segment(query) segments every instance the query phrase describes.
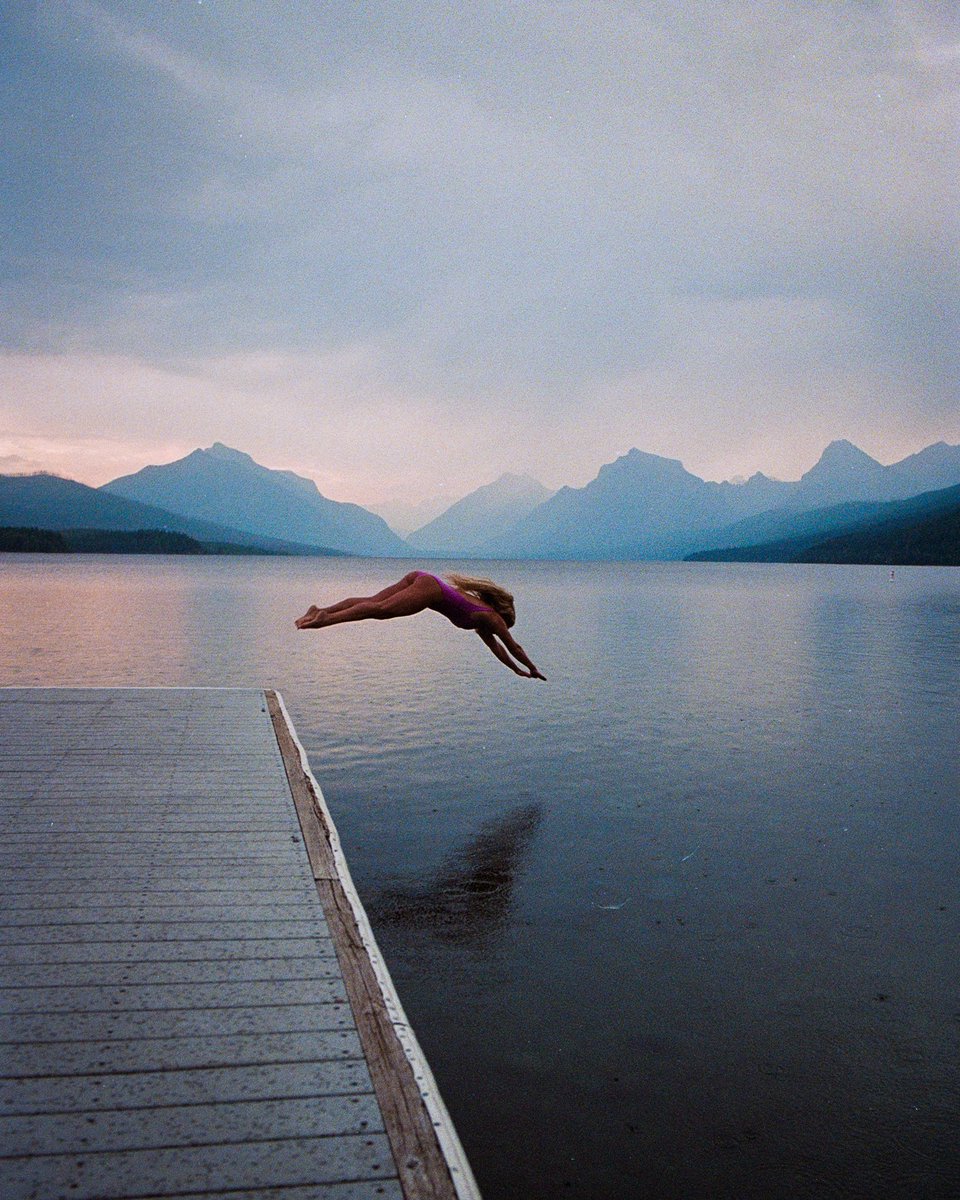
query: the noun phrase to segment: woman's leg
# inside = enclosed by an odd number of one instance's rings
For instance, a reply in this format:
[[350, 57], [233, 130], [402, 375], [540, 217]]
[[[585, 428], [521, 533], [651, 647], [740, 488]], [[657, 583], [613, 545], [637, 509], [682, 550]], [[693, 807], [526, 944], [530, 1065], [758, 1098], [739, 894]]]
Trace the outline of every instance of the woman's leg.
[[417, 572], [410, 572], [400, 580], [370, 597], [357, 597], [349, 598], [335, 604], [323, 607], [322, 611], [329, 613], [342, 610], [368, 600], [379, 601], [387, 598], [409, 587], [417, 577]]
[[303, 624], [322, 612], [326, 614], [340, 612], [366, 602], [383, 600], [406, 589], [418, 578], [418, 572], [410, 572], [396, 583], [391, 585], [370, 597], [351, 597], [331, 605], [323, 607], [312, 605], [302, 617], [298, 619], [296, 623], [298, 627], [311, 627]]
[[406, 587], [385, 589], [389, 594], [380, 593], [375, 597], [360, 599], [352, 606], [336, 610], [320, 610], [312, 617], [301, 618], [296, 624], [302, 629], [321, 628], [336, 624], [369, 619], [388, 619], [415, 614], [427, 608], [431, 601], [435, 600], [439, 591], [436, 581], [427, 576], [416, 576]]

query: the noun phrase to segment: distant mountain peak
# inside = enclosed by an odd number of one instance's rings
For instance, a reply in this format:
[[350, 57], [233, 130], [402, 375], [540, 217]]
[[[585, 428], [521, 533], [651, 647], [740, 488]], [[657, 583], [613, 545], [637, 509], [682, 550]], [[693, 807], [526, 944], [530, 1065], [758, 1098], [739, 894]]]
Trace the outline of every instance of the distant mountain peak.
[[931, 462], [954, 461], [960, 451], [960, 446], [949, 444], [944, 440], [940, 440], [909, 456], [904, 462], [923, 460]]
[[618, 486], [635, 483], [638, 481], [671, 480], [678, 484], [687, 478], [692, 478], [680, 460], [666, 457], [632, 448], [628, 452], [600, 468], [595, 481], [603, 485]]
[[604, 466], [609, 469], [627, 466], [632, 468], [643, 467], [655, 467], [659, 469], [670, 468], [668, 469], [684, 468], [680, 460], [641, 450], [633, 447], [623, 455]]
[[479, 552], [486, 543], [524, 517], [551, 496], [551, 492], [542, 483], [528, 475], [505, 472], [492, 482], [476, 489], [447, 508], [437, 517], [409, 535], [408, 541], [415, 549], [435, 553], [450, 551], [461, 552], [465, 549], [472, 553]]
[[867, 453], [846, 439], [837, 439], [830, 442], [824, 450], [816, 465], [826, 464], [847, 466], [866, 465], [877, 467], [881, 465]]
[[841, 485], [849, 486], [854, 480], [866, 481], [879, 477], [885, 471], [880, 463], [865, 452], [846, 439], [837, 439], [829, 443], [818, 460], [801, 478], [801, 484], [808, 486]]
[[257, 465], [249, 454], [232, 448], [216, 440], [209, 448], [197, 452], [228, 462]]
[[627, 453], [614, 462], [630, 461], [635, 463], [644, 462], [666, 463], [683, 466], [680, 460], [661, 455], [647, 451], [643, 451], [636, 447], [632, 447]]
[[540, 481], [527, 474], [504, 472], [491, 483], [475, 490], [480, 493], [491, 494], [497, 493], [506, 496], [515, 496], [535, 493], [540, 500], [550, 493]]

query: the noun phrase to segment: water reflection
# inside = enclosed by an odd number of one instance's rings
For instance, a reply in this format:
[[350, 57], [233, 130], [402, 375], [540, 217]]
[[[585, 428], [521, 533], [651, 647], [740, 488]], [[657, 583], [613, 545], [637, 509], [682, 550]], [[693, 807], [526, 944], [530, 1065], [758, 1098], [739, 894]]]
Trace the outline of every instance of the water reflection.
[[532, 841], [541, 819], [541, 804], [533, 803], [519, 808], [497, 820], [486, 824], [474, 838], [452, 854], [428, 882], [421, 886], [410, 885], [381, 889], [369, 902], [375, 925], [412, 927], [429, 930], [442, 939], [464, 943], [491, 936], [504, 928], [508, 920], [517, 878], [529, 856]]

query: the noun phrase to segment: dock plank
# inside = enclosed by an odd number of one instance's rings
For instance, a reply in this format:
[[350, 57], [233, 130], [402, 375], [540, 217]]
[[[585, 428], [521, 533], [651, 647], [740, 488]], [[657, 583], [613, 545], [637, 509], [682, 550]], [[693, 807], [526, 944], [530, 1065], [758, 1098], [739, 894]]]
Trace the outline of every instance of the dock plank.
[[285, 1138], [324, 1137], [341, 1134], [359, 1135], [383, 1131], [382, 1117], [373, 1095], [367, 1094], [344, 1106], [339, 1097], [315, 1097], [167, 1107], [163, 1109], [108, 1111], [94, 1116], [81, 1112], [27, 1116], [0, 1117], [0, 1143], [8, 1156], [71, 1153], [80, 1145], [86, 1153], [171, 1146], [189, 1146]]
[[228, 959], [235, 961], [250, 959], [267, 961], [273, 958], [326, 956], [334, 951], [329, 936], [319, 936], [282, 939], [249, 938], [196, 941], [169, 940], [160, 942], [142, 942], [88, 941], [77, 944], [36, 944], [31, 941], [0, 946], [0, 964], [97, 963], [135, 963], [188, 961], [198, 963]]
[[80, 1111], [88, 1114], [106, 1110], [147, 1109], [176, 1105], [194, 1105], [301, 1096], [340, 1095], [348, 1103], [351, 1095], [374, 1094], [368, 1068], [362, 1059], [286, 1061], [262, 1063], [215, 1064], [207, 1068], [174, 1068], [158, 1070], [110, 1072], [59, 1076], [0, 1079], [0, 1114], [31, 1114]]
[[32, 1041], [66, 1041], [78, 1039], [130, 1038], [151, 1039], [174, 1036], [207, 1036], [305, 1031], [320, 1031], [343, 1026], [350, 1008], [343, 999], [326, 1003], [321, 1003], [195, 1008], [179, 1008], [146, 1010], [116, 1008], [77, 1012], [14, 1012], [0, 1016], [0, 1037], [9, 1042]]
[[[111, 1040], [96, 1041], [96, 1028], [86, 1040], [25, 1040], [8, 1051], [7, 1074], [9, 1078], [51, 1077], [56, 1078], [105, 1072], [159, 1071], [240, 1066], [310, 1060], [329, 1063], [363, 1059], [363, 1050], [351, 1025], [351, 1012], [344, 1005], [304, 1030], [270, 1032], [270, 1025], [247, 1027], [245, 1032], [231, 1036], [229, 1029], [222, 1033], [213, 1018], [203, 1035], [196, 1034], [201, 1023], [190, 1021], [171, 1031], [171, 1036], [142, 1037], [138, 1029], [123, 1028], [111, 1030]], [[66, 1027], [61, 1033], [77, 1033]]]
[[142, 1012], [207, 1008], [223, 1011], [239, 1007], [280, 1007], [290, 1005], [317, 1005], [347, 1000], [341, 979], [334, 978], [275, 980], [245, 984], [215, 984], [178, 981], [170, 984], [121, 984], [112, 986], [0, 987], [0, 1016], [26, 1012], [53, 1013], [57, 1012], [80, 1013], [95, 1011], [121, 1011]]
[[[123, 963], [86, 962], [77, 963], [5, 964], [3, 987], [31, 988], [112, 985], [174, 984], [181, 979], [186, 961], [182, 959], [169, 962]], [[193, 983], [230, 984], [275, 981], [315, 980], [339, 975], [339, 968], [331, 942], [329, 951], [296, 958], [223, 959], [210, 961], [189, 960]]]
[[69, 1196], [79, 1200], [119, 1200], [145, 1193], [173, 1197], [198, 1186], [211, 1193], [222, 1195], [242, 1186], [276, 1190], [285, 1186], [345, 1181], [371, 1181], [395, 1175], [388, 1140], [380, 1134], [239, 1142], [90, 1153], [80, 1151], [64, 1155], [8, 1157], [2, 1160], [0, 1175], [7, 1196]]

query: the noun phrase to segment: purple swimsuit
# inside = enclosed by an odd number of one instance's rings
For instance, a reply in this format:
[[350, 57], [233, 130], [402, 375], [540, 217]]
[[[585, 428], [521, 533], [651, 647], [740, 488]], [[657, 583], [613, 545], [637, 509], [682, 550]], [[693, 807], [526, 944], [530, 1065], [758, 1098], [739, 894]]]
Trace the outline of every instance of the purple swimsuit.
[[419, 570], [417, 575], [430, 577], [436, 581], [441, 590], [441, 599], [433, 607], [458, 627], [464, 629], [475, 629], [478, 615], [482, 613], [491, 613], [493, 610], [487, 606], [470, 601], [439, 577]]

